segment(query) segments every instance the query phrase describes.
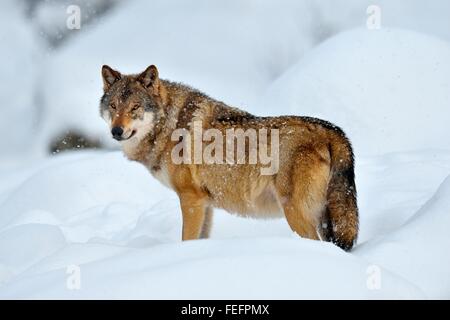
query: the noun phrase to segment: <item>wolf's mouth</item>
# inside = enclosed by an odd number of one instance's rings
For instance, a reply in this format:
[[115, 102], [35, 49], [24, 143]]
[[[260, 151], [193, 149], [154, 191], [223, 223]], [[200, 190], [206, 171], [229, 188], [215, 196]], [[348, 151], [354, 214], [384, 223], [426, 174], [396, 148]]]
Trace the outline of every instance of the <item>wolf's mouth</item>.
[[135, 130], [133, 130], [129, 136], [125, 138], [126, 137], [122, 137], [119, 139], [116, 138], [117, 140], [122, 141], [126, 141], [130, 139], [135, 135], [137, 131]]
[[127, 139], [127, 140], [130, 139], [136, 134], [136, 130], [133, 130], [130, 135]]

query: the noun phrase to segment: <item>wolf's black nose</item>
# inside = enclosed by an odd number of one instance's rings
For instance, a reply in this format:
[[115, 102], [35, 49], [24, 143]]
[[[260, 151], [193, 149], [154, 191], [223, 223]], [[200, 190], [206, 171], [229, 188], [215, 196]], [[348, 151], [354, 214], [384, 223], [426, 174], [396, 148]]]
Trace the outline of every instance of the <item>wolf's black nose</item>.
[[117, 140], [120, 140], [123, 133], [123, 129], [120, 127], [113, 127], [111, 131], [113, 138]]

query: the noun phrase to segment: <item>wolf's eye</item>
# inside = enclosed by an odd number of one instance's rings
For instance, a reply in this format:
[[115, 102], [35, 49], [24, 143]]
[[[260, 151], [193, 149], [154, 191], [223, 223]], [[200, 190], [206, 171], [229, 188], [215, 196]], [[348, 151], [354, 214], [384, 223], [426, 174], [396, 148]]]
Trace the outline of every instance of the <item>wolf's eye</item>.
[[136, 111], [141, 107], [139, 106], [141, 105], [137, 104], [133, 106], [131, 110], [132, 111]]
[[110, 108], [114, 110], [116, 109], [116, 106], [113, 104], [112, 105], [111, 103]]

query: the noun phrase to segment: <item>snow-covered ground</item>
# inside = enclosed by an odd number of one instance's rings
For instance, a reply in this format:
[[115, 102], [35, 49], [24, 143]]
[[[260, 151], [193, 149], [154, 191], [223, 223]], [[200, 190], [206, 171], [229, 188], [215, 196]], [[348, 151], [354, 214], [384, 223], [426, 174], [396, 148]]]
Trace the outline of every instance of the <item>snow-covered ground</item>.
[[[450, 233], [450, 150], [448, 121], [450, 114], [450, 30], [445, 12], [429, 6], [427, 13], [433, 12], [435, 19], [414, 19], [422, 9], [417, 1], [409, 1], [407, 7], [381, 1], [384, 23], [413, 30], [384, 27], [378, 31], [365, 29], [366, 6], [356, 1], [346, 9], [334, 9], [329, 2], [288, 1], [282, 6], [270, 1], [226, 1], [210, 6], [201, 1], [184, 2], [152, 1], [152, 12], [147, 1], [133, 1], [121, 4], [84, 34], [78, 35], [47, 58], [39, 44], [33, 44], [33, 32], [12, 1], [6, 1], [10, 10], [1, 22], [8, 26], [14, 20], [13, 37], [2, 35], [8, 45], [5, 58], [13, 62], [5, 70], [8, 78], [0, 93], [14, 108], [2, 110], [0, 122], [9, 134], [0, 144], [0, 298], [241, 298], [245, 299], [320, 298], [450, 298]], [[101, 92], [100, 66], [103, 62], [126, 72], [137, 72], [153, 62], [159, 66], [161, 77], [187, 82], [220, 99], [261, 115], [297, 114], [321, 117], [340, 125], [355, 144], [356, 172], [361, 225], [358, 245], [348, 254], [332, 244], [302, 239], [291, 232], [285, 220], [255, 220], [239, 218], [217, 209], [211, 239], [181, 243], [181, 217], [176, 194], [160, 185], [141, 165], [127, 161], [119, 151], [104, 150], [69, 152], [50, 157], [43, 155], [50, 137], [63, 129], [76, 127], [90, 135], [103, 137], [105, 143], [115, 147], [98, 115], [97, 105]], [[150, 42], [142, 35], [129, 37], [131, 30], [141, 30], [141, 24], [153, 12], [165, 12], [151, 18], [158, 27], [146, 28]], [[16, 68], [24, 68], [23, 79], [14, 77]], [[25, 90], [21, 96], [10, 93], [19, 86]], [[446, 9], [450, 4], [436, 0]], [[355, 25], [360, 28], [339, 32]], [[30, 39], [25, 45], [17, 40]], [[340, 33], [323, 42], [323, 38]]]
[[[361, 242], [352, 253], [346, 253], [333, 245], [299, 238], [292, 233], [284, 220], [257, 221], [235, 217], [221, 211], [217, 212], [212, 239], [180, 243], [181, 222], [176, 195], [151, 178], [144, 168], [128, 161], [118, 152], [91, 152], [62, 155], [27, 168], [26, 174], [8, 176], [11, 189], [2, 191], [7, 195], [2, 201], [0, 226], [1, 298], [266, 298], [448, 298], [450, 291], [449, 277], [450, 261], [447, 251], [449, 237], [446, 229], [450, 222], [450, 178], [441, 183], [442, 178], [450, 172], [450, 152], [437, 152], [398, 154], [360, 159], [357, 171], [361, 210]], [[68, 290], [67, 283], [71, 275], [66, 273], [73, 265], [80, 266], [81, 286], [79, 290]], [[371, 286], [372, 277], [380, 280]]]

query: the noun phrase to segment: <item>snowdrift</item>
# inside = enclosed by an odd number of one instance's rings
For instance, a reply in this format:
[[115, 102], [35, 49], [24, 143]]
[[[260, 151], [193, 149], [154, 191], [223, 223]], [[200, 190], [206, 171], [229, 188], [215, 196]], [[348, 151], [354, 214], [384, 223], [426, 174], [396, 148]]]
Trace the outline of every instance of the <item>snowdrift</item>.
[[[351, 253], [346, 253], [331, 244], [302, 239], [293, 234], [283, 220], [269, 221], [257, 221], [230, 216], [218, 209], [212, 239], [180, 243], [181, 221], [176, 194], [161, 186], [139, 165], [128, 161], [118, 152], [107, 153], [93, 152], [61, 155], [30, 170], [27, 176], [12, 182], [13, 187], [0, 207], [0, 298], [11, 298], [234, 298], [275, 299], [288, 298], [434, 298], [449, 297], [450, 285], [446, 279], [450, 265], [445, 249], [450, 243], [450, 236], [444, 230], [448, 223], [450, 188], [450, 177], [446, 180], [428, 203], [403, 227], [385, 236], [367, 240]], [[73, 265], [79, 266], [81, 271], [81, 290], [69, 290], [66, 285], [68, 277], [67, 268]], [[374, 288], [370, 286], [370, 276], [374, 266], [380, 274], [380, 286]], [[397, 182], [394, 176], [391, 181], [385, 179], [377, 181], [388, 190]], [[377, 159], [367, 159], [362, 169], [376, 167]], [[379, 224], [388, 223], [383, 216], [377, 216], [375, 211], [372, 219]], [[414, 168], [416, 162], [404, 159], [402, 167]], [[368, 197], [373, 187], [363, 185], [363, 196]], [[388, 161], [384, 161], [384, 166], [396, 168]], [[425, 181], [429, 190], [434, 181]], [[362, 209], [361, 216], [371, 215]], [[362, 230], [368, 228], [362, 219]], [[424, 196], [419, 186], [415, 191]], [[388, 203], [395, 206], [395, 198]], [[450, 152], [441, 156], [450, 158]]]
[[436, 38], [408, 31], [388, 29], [375, 30], [359, 29], [343, 33], [327, 41], [309, 53], [286, 73], [274, 82], [261, 101], [261, 105], [273, 115], [278, 113], [309, 115], [329, 120], [344, 128], [353, 142], [357, 154], [372, 155], [429, 148], [450, 149], [450, 144], [440, 138], [450, 136], [447, 116], [450, 104], [450, 44]]
[[[363, 29], [348, 31], [330, 39], [311, 51], [307, 55], [271, 84], [271, 80], [293, 63], [289, 58], [279, 57], [283, 51], [274, 39], [267, 37], [264, 41], [273, 40], [273, 50], [265, 49], [263, 54], [257, 48], [252, 32], [246, 33], [245, 49], [241, 43], [231, 44], [227, 50], [220, 46], [224, 38], [234, 38], [228, 34], [216, 37], [208, 39], [207, 45], [216, 48], [211, 54], [211, 60], [198, 56], [198, 50], [207, 50], [199, 45], [186, 48], [184, 41], [178, 40], [184, 33], [175, 33], [170, 52], [184, 52], [182, 59], [169, 56], [166, 49], [154, 46], [152, 42], [143, 43], [139, 37], [130, 39], [128, 46], [116, 48], [112, 37], [125, 37], [126, 30], [122, 28], [123, 17], [119, 14], [55, 56], [54, 65], [46, 76], [45, 101], [49, 111], [45, 133], [40, 136], [42, 142], [66, 128], [77, 128], [94, 136], [100, 136], [107, 145], [114, 145], [106, 134], [107, 129], [98, 116], [98, 101], [102, 94], [101, 87], [100, 67], [103, 63], [115, 66], [124, 72], [140, 72], [150, 61], [160, 67], [161, 77], [183, 81], [201, 89], [211, 95], [260, 115], [290, 114], [315, 116], [329, 120], [344, 128], [354, 143], [357, 154], [366, 155], [377, 155], [389, 152], [408, 151], [425, 148], [444, 149], [450, 148], [449, 144], [436, 138], [450, 135], [450, 130], [443, 115], [447, 112], [450, 104], [450, 44], [433, 37], [413, 32], [394, 29], [369, 30]], [[123, 15], [137, 15], [136, 22], [145, 11], [139, 2], [123, 11]], [[270, 73], [268, 65], [272, 61], [285, 61], [283, 65], [275, 67], [276, 72]], [[242, 50], [238, 59], [228, 59], [236, 54], [235, 46]], [[142, 47], [142, 51], [134, 50], [129, 51], [129, 47]], [[224, 12], [216, 19], [229, 18]], [[224, 31], [219, 28], [212, 33], [219, 34]], [[68, 92], [63, 87], [71, 88]]]
[[450, 295], [450, 279], [449, 275], [450, 265], [450, 257], [447, 252], [447, 246], [449, 242], [448, 227], [450, 223], [450, 176], [448, 176], [434, 195], [403, 227], [382, 237], [377, 238], [362, 245], [355, 250], [356, 254], [376, 264], [381, 265], [415, 283], [432, 297], [442, 299], [448, 299]]

